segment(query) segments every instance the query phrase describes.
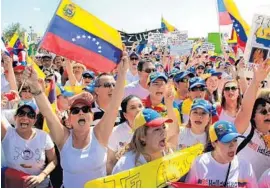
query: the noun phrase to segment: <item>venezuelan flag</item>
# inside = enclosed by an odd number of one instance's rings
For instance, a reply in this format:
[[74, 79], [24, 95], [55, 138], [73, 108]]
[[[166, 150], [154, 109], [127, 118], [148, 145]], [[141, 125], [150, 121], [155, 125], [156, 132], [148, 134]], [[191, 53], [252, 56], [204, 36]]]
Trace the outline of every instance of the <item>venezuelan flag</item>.
[[259, 27], [255, 35], [256, 35], [256, 42], [263, 45], [267, 48], [269, 48], [270, 46], [270, 30], [269, 26], [268, 28], [265, 28]]
[[113, 70], [119, 62], [122, 52], [122, 44], [121, 37], [118, 31], [108, 25], [69, 0], [62, 0], [54, 15], [41, 43], [41, 47], [56, 54], [63, 56], [81, 63], [92, 70], [104, 72]]
[[[238, 37], [237, 38], [237, 42], [239, 47], [244, 50], [245, 47], [247, 42], [247, 36], [249, 32], [250, 28], [246, 22], [244, 21], [239, 12], [236, 5], [233, 0], [217, 0], [219, 15], [220, 25], [225, 25], [231, 23], [232, 23], [232, 27], [236, 32]], [[229, 14], [229, 19], [228, 17]], [[230, 17], [230, 22], [229, 20]]]
[[163, 33], [172, 32], [177, 30], [175, 27], [170, 24], [162, 17], [161, 20], [161, 26]]
[[24, 49], [24, 47], [19, 38], [19, 36], [17, 32], [15, 32], [11, 38], [9, 42], [8, 46], [14, 49]]

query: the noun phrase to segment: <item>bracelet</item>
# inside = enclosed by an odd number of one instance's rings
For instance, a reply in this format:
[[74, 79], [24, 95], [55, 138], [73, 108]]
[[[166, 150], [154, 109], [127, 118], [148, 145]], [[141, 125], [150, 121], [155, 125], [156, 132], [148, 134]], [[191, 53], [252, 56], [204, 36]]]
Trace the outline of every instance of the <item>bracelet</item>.
[[35, 92], [31, 92], [33, 96], [37, 96], [41, 94], [42, 92], [42, 90], [39, 90]]

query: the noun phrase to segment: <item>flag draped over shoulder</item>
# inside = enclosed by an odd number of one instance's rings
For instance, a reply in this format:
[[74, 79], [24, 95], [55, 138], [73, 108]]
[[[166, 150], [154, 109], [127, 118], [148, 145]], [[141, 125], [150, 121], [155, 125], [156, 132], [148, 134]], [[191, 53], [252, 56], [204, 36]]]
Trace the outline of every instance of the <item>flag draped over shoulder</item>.
[[69, 0], [62, 0], [48, 27], [43, 39], [41, 43], [41, 47], [56, 54], [63, 56], [81, 63], [92, 70], [105, 72], [113, 70], [119, 62], [122, 52], [122, 44], [121, 37], [118, 31], [108, 25], [96, 17], [80, 7]]
[[[233, 33], [232, 30], [233, 29], [236, 33], [237, 37], [237, 43], [239, 47], [240, 47], [243, 51], [245, 47], [247, 42], [247, 38], [250, 28], [246, 22], [244, 21], [239, 12], [236, 5], [233, 0], [217, 0], [219, 16], [219, 20], [220, 28], [222, 33], [228, 32]], [[227, 28], [232, 28], [231, 31]], [[228, 39], [232, 37], [230, 36], [226, 36], [229, 37]]]
[[169, 22], [162, 17], [161, 20], [161, 25], [162, 31], [163, 33], [172, 32], [177, 30], [175, 27], [168, 23]]

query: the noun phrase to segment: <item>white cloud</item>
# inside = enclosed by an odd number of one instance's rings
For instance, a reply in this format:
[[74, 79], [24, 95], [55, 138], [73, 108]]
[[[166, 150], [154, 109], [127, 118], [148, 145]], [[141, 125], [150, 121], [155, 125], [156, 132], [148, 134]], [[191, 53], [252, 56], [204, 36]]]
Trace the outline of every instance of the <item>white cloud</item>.
[[38, 7], [34, 7], [33, 10], [38, 12], [39, 10], [40, 12], [40, 8]]

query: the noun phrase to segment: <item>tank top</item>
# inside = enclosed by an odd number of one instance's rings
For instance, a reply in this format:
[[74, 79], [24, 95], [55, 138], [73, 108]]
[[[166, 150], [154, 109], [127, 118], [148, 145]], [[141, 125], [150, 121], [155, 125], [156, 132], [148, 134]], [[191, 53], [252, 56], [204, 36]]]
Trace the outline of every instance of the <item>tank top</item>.
[[106, 167], [107, 153], [107, 149], [99, 143], [94, 133], [93, 128], [91, 128], [89, 133], [90, 135], [90, 140], [88, 146], [83, 149], [77, 149], [73, 147], [72, 140], [72, 130], [60, 153], [61, 161], [61, 165], [63, 169], [63, 186], [66, 188], [83, 188], [85, 183], [90, 180], [106, 176]]

